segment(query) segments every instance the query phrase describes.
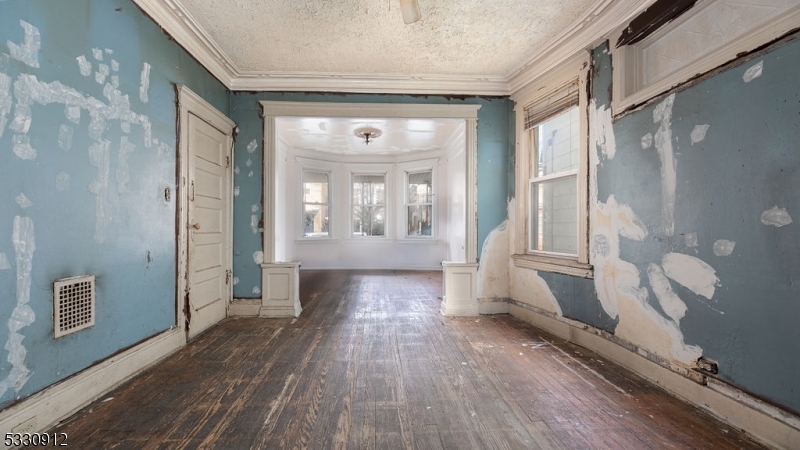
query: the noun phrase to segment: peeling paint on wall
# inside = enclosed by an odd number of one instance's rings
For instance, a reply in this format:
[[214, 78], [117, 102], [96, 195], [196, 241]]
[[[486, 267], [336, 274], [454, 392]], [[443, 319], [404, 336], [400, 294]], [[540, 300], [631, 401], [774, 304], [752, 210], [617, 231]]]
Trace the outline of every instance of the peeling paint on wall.
[[713, 297], [715, 289], [719, 282], [714, 269], [707, 263], [693, 256], [677, 253], [667, 253], [662, 260], [662, 266], [667, 277], [677, 282], [697, 294], [709, 299]]
[[15, 199], [16, 203], [23, 209], [27, 209], [33, 205], [31, 201], [26, 197], [24, 193], [20, 193]]
[[11, 83], [12, 79], [4, 73], [0, 73], [0, 137], [3, 136], [9, 114], [10, 114], [12, 105], [11, 88]]
[[28, 304], [30, 300], [31, 282], [31, 274], [33, 263], [33, 256], [35, 249], [34, 225], [32, 219], [26, 217], [16, 216], [14, 219], [12, 240], [15, 249], [17, 273], [16, 280], [16, 297], [17, 303], [8, 321], [9, 337], [4, 347], [8, 353], [7, 360], [11, 365], [11, 369], [6, 379], [0, 381], [0, 397], [4, 395], [7, 390], [13, 389], [18, 393], [31, 376], [31, 371], [25, 366], [25, 359], [27, 352], [23, 344], [24, 336], [20, 333], [21, 329], [35, 322], [35, 313]]
[[763, 60], [762, 60], [747, 69], [743, 76], [743, 81], [748, 83], [757, 78], [761, 76], [763, 69]]
[[255, 294], [261, 294], [261, 288], [257, 286], [255, 286], [254, 288], [253, 286], [252, 293]]
[[120, 140], [120, 146], [119, 146], [117, 162], [118, 166], [116, 171], [117, 189], [119, 193], [124, 193], [128, 191], [127, 184], [130, 179], [129, 173], [128, 158], [129, 154], [135, 152], [136, 146], [128, 141], [127, 136], [122, 136]]
[[56, 175], [55, 186], [58, 191], [68, 191], [70, 187], [70, 177], [68, 173], [61, 171]]
[[698, 247], [698, 239], [696, 231], [691, 233], [687, 233], [684, 238], [685, 240], [685, 245], [688, 247]]
[[233, 277], [233, 285], [238, 285], [240, 280], [239, 279], [238, 277]]
[[38, 29], [32, 25], [20, 19], [20, 24], [24, 30], [24, 39], [23, 43], [18, 45], [8, 40], [7, 45], [9, 49], [11, 57], [31, 67], [35, 68], [39, 68], [38, 53], [41, 47], [40, 33]]
[[690, 135], [692, 145], [700, 142], [704, 140], [708, 129], [711, 125], [705, 124], [703, 125], [696, 125]]
[[148, 97], [148, 93], [150, 81], [150, 75], [151, 67], [149, 63], [145, 62], [143, 65], [143, 67], [140, 78], [140, 87], [139, 92], [140, 96], [140, 100], [145, 103], [149, 101]]
[[249, 154], [250, 153], [254, 153], [257, 148], [258, 145], [256, 140], [254, 138], [247, 146], [246, 148]]
[[481, 299], [503, 299], [509, 297], [509, 277], [507, 260], [509, 255], [508, 238], [508, 221], [507, 219], [490, 232], [483, 244], [477, 278], [477, 296]]
[[110, 142], [106, 140], [102, 140], [91, 145], [89, 149], [89, 156], [90, 164], [97, 168], [97, 177], [89, 185], [89, 191], [95, 194], [96, 198], [96, 205], [95, 209], [96, 217], [94, 239], [98, 244], [102, 244], [105, 240], [105, 229], [110, 219], [108, 212], [108, 203], [107, 194], [109, 181], [110, 161]]
[[59, 129], [58, 140], [58, 146], [61, 150], [68, 151], [71, 149], [73, 136], [74, 131], [72, 127], [62, 124]]
[[610, 159], [614, 158], [616, 151], [616, 144], [612, 126], [612, 113], [610, 109], [602, 105], [597, 106], [595, 100], [593, 99], [589, 108], [590, 142], [594, 142], [603, 155]]
[[251, 229], [253, 234], [257, 234], [259, 230], [258, 223], [258, 216], [254, 214], [252, 216], [251, 214], [251, 219], [250, 223]]
[[667, 236], [672, 236], [674, 232], [674, 215], [676, 184], [676, 162], [673, 149], [671, 125], [672, 109], [676, 94], [671, 94], [656, 107], [653, 114], [653, 123], [660, 123], [659, 128], [654, 137], [655, 145], [661, 160], [662, 198], [662, 216], [664, 231]]
[[768, 210], [766, 210], [761, 214], [760, 221], [765, 225], [775, 226], [775, 227], [779, 228], [792, 223], [792, 219], [788, 211], [784, 208], [778, 208], [777, 205], [772, 208]]
[[92, 62], [88, 61], [84, 54], [76, 58], [79, 66], [79, 71], [82, 76], [87, 77], [91, 75], [92, 71]]
[[641, 148], [644, 149], [648, 149], [652, 146], [653, 142], [653, 137], [652, 133], [648, 133], [642, 137], [641, 140]]
[[264, 256], [262, 251], [257, 251], [253, 253], [253, 259], [256, 264], [262, 264], [264, 261]]
[[716, 256], [730, 256], [735, 248], [736, 242], [731, 241], [723, 239], [721, 239], [714, 242], [713, 247], [713, 251]]
[[661, 267], [656, 264], [651, 263], [648, 267], [648, 278], [652, 289], [665, 313], [677, 324], [685, 316], [687, 309], [686, 305], [672, 289], [670, 282], [664, 273]]

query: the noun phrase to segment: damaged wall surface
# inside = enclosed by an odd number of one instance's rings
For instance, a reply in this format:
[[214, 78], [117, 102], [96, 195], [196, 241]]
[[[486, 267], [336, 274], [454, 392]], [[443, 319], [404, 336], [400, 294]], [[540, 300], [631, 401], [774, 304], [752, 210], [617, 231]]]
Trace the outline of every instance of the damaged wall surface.
[[[175, 237], [176, 135], [175, 83], [184, 83], [222, 111], [228, 112], [228, 91], [128, 0], [76, 0], [56, 9], [50, 0], [0, 1], [0, 231], [0, 403], [0, 407], [30, 395], [128, 347], [176, 325], [175, 303], [176, 245]], [[91, 328], [57, 339], [53, 338], [53, 281], [83, 274], [96, 275], [96, 324]], [[164, 190], [171, 189], [171, 200], [165, 200]]]
[[361, 103], [478, 104], [482, 105], [478, 112], [477, 189], [478, 251], [491, 230], [506, 219], [505, 205], [507, 196], [509, 149], [514, 147], [510, 144], [509, 127], [513, 127], [513, 103], [507, 98], [490, 99], [477, 97], [451, 98], [437, 96], [295, 93], [254, 93], [234, 92], [231, 96], [231, 118], [241, 127], [234, 154], [234, 298], [261, 298], [254, 292], [254, 288], [261, 286], [261, 269], [258, 264], [263, 260], [263, 226], [257, 226], [254, 234], [253, 220], [261, 222], [263, 207], [263, 121], [259, 115], [260, 107], [258, 102], [263, 100], [280, 101], [332, 102]]
[[[800, 213], [800, 150], [800, 86], [797, 82], [800, 41], [793, 40], [736, 62], [719, 73], [665, 95], [648, 106], [617, 119], [609, 129], [597, 125], [610, 121], [611, 58], [606, 44], [593, 50], [593, 74], [590, 106], [590, 261], [594, 266], [594, 280], [590, 280], [538, 271], [563, 311], [563, 316], [605, 330], [659, 358], [688, 368], [701, 355], [719, 362], [719, 378], [789, 411], [800, 412], [800, 393], [796, 382], [800, 367], [800, 331], [795, 322], [800, 313], [800, 230], [794, 220]], [[515, 285], [515, 278], [532, 271], [511, 266], [511, 298], [539, 306], [547, 301]]]

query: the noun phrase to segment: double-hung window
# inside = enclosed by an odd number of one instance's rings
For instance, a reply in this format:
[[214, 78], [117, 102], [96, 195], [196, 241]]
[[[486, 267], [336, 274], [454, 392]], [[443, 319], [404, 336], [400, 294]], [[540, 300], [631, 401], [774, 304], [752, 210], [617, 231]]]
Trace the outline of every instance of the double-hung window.
[[407, 188], [406, 197], [406, 235], [409, 237], [433, 237], [433, 171], [431, 170], [416, 172], [406, 172], [406, 184]]
[[[516, 244], [513, 257], [514, 266], [586, 277], [592, 277], [592, 268], [588, 260], [588, 136], [585, 91], [586, 72], [581, 60], [576, 58], [572, 67], [577, 67], [571, 76], [556, 77], [542, 81], [542, 85], [529, 91], [536, 93], [532, 98], [524, 99], [523, 107], [518, 109], [518, 132], [516, 187]], [[561, 70], [562, 75], [570, 70]]]
[[352, 174], [352, 236], [386, 236], [386, 174]]
[[303, 237], [324, 238], [330, 236], [329, 228], [330, 218], [330, 173], [305, 170], [302, 172], [303, 206], [303, 215], [302, 219], [303, 229]]

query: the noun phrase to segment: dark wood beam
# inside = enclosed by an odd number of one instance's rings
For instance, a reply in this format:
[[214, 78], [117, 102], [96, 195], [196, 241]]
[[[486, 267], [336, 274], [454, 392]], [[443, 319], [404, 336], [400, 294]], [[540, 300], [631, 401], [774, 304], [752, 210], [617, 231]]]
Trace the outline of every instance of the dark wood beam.
[[618, 47], [633, 44], [640, 41], [653, 33], [661, 27], [673, 20], [694, 6], [697, 0], [658, 0], [631, 21], [620, 37], [616, 45]]

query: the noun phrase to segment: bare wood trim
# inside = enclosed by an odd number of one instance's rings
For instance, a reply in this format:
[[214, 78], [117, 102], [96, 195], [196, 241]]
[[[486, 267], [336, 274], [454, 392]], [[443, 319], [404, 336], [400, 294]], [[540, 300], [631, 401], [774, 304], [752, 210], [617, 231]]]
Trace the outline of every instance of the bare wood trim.
[[586, 278], [593, 278], [593, 265], [580, 262], [572, 258], [562, 258], [551, 256], [527, 254], [513, 254], [512, 259], [516, 267], [558, 273]]
[[644, 39], [663, 26], [676, 18], [694, 6], [697, 0], [658, 0], [631, 21], [622, 33], [617, 42], [616, 47], [620, 46], [634, 44]]

